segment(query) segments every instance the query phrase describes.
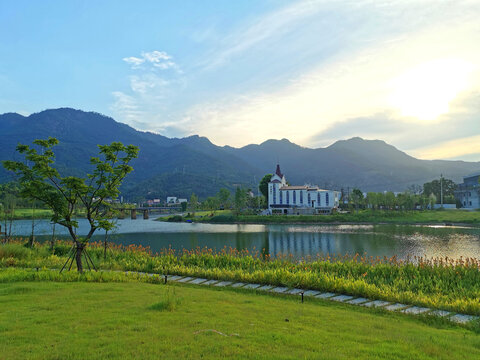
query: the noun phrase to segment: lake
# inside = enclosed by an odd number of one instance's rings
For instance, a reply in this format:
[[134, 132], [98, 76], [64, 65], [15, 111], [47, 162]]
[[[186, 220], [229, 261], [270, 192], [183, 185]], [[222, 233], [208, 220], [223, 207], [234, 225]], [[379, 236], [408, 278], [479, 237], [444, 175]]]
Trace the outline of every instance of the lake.
[[[118, 226], [116, 230], [108, 234], [109, 241], [124, 245], [135, 244], [150, 247], [154, 253], [169, 247], [179, 250], [208, 247], [219, 250], [226, 246], [241, 249], [265, 251], [273, 256], [277, 254], [291, 254], [298, 258], [315, 255], [319, 253], [342, 254], [367, 254], [371, 256], [396, 256], [401, 259], [412, 256], [443, 257], [447, 256], [451, 258], [470, 257], [480, 258], [480, 228], [472, 227], [395, 225], [256, 225], [176, 223], [170, 223], [139, 219], [135, 220], [124, 219], [118, 221]], [[51, 238], [52, 226], [48, 220], [36, 221], [35, 234], [40, 242]], [[14, 222], [13, 233], [17, 236], [28, 236], [31, 231], [31, 220], [19, 220]], [[79, 219], [78, 235], [87, 234], [88, 222], [84, 219]], [[57, 225], [56, 234], [58, 238], [68, 239], [67, 230]], [[93, 240], [104, 241], [105, 231], [98, 231]]]

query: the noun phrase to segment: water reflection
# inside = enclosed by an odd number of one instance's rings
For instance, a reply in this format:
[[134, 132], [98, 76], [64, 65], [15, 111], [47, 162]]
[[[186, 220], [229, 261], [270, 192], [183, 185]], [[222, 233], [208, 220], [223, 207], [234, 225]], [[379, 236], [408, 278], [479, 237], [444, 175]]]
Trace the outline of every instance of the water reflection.
[[[320, 226], [298, 225], [227, 225], [168, 223], [126, 219], [119, 221], [119, 228], [109, 236], [109, 240], [115, 243], [127, 245], [132, 244], [148, 246], [155, 252], [170, 247], [177, 250], [209, 247], [217, 250], [227, 247], [252, 251], [265, 251], [273, 256], [277, 254], [291, 254], [297, 258], [312, 256], [319, 254], [367, 254], [371, 256], [396, 256], [401, 259], [411, 256], [444, 257], [458, 258], [462, 256], [480, 258], [480, 228], [382, 225], [324, 225]], [[52, 227], [47, 220], [37, 224], [36, 231], [39, 238], [44, 240], [50, 238]], [[16, 221], [14, 228], [15, 234], [25, 236], [31, 232], [31, 221]], [[85, 234], [87, 230], [86, 221], [80, 221], [79, 234]], [[57, 226], [56, 233], [62, 238], [68, 238], [66, 231]], [[101, 242], [104, 238], [104, 233], [98, 233], [93, 239]]]

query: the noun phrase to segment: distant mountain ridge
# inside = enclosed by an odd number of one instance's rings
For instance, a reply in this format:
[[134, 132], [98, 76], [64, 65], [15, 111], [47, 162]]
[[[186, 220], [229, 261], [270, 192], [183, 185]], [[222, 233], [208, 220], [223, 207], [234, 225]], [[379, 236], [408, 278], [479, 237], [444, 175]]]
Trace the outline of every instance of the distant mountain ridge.
[[[237, 186], [245, 186], [254, 189], [264, 174], [273, 172], [278, 158], [288, 181], [293, 184], [309, 183], [336, 189], [357, 187], [364, 191], [402, 191], [412, 184], [421, 184], [443, 175], [458, 182], [467, 174], [480, 170], [480, 162], [449, 161], [441, 160], [432, 161], [415, 159], [381, 140], [366, 140], [359, 138], [338, 141], [326, 148], [311, 149], [299, 146], [286, 139], [278, 140], [268, 140], [260, 144], [253, 144], [238, 148], [227, 146], [222, 147], [212, 144], [207, 138], [194, 135], [186, 138], [170, 138], [153, 133], [138, 131], [109, 117], [97, 113], [65, 108], [41, 111], [26, 117], [16, 113], [0, 114], [0, 159], [20, 158], [15, 152], [16, 143], [30, 144], [34, 139], [52, 136], [61, 140], [56, 150], [56, 163], [60, 170], [72, 174], [80, 175], [89, 169], [89, 157], [97, 154], [97, 145], [117, 141], [140, 146], [139, 158], [133, 162], [134, 171], [127, 179], [122, 189], [124, 194], [132, 198], [165, 197], [169, 195], [187, 197], [193, 192], [202, 198], [212, 195], [222, 186], [232, 190]], [[8, 181], [12, 176], [0, 168], [0, 182]]]

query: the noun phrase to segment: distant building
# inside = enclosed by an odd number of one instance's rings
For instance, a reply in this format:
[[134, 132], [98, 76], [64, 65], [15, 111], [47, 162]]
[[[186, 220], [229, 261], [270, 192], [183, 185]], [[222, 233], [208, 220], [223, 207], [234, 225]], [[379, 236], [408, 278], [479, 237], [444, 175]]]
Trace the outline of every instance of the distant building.
[[301, 186], [288, 186], [285, 177], [281, 172], [278, 164], [276, 170], [271, 179], [268, 185], [268, 209], [271, 214], [329, 214], [339, 206], [340, 192], [331, 190], [320, 189], [316, 186], [305, 185]]
[[462, 204], [462, 208], [471, 209], [480, 209], [480, 183], [479, 185], [480, 172], [464, 177], [463, 183], [457, 185], [457, 189], [455, 191], [455, 198]]
[[167, 197], [167, 202], [166, 200], [167, 206], [173, 206], [178, 205], [182, 203], [186, 203], [188, 202], [187, 199], [174, 197]]

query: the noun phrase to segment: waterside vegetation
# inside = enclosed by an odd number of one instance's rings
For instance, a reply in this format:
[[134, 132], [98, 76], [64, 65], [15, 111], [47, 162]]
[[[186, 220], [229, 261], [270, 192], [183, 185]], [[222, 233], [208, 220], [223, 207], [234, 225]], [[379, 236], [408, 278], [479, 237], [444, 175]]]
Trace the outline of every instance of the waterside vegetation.
[[[88, 249], [89, 254], [99, 269], [110, 270], [135, 271], [162, 274], [171, 274], [283, 286], [334, 292], [404, 303], [471, 314], [480, 315], [480, 271], [480, 262], [475, 259], [461, 259], [456, 261], [446, 258], [438, 259], [413, 258], [408, 261], [401, 261], [395, 258], [375, 258], [357, 255], [353, 256], [318, 256], [298, 261], [290, 257], [278, 256], [274, 258], [262, 251], [250, 253], [246, 250], [224, 249], [216, 253], [211, 249], [200, 249], [178, 252], [168, 248], [154, 255], [148, 248], [133, 246], [124, 247], [111, 244], [106, 248], [102, 243], [93, 243]], [[9, 278], [8, 268], [59, 269], [65, 264], [73, 244], [64, 242], [38, 244], [33, 248], [28, 248], [23, 245], [27, 240], [18, 240], [0, 246], [0, 278], [0, 282], [15, 281]], [[60, 274], [56, 271], [47, 271], [52, 280], [61, 281], [65, 273]], [[33, 274], [31, 280], [35, 280], [37, 275]]]
[[[395, 224], [467, 224], [476, 225], [480, 224], [480, 211], [448, 210], [401, 211], [367, 209], [348, 213], [339, 213], [328, 215], [280, 215], [264, 216], [252, 214], [236, 214], [230, 211], [225, 211], [215, 214], [211, 212], [197, 213], [195, 217], [190, 215], [180, 217], [177, 215], [174, 221], [184, 221], [189, 220], [194, 222], [217, 223], [240, 223], [263, 224], [292, 224], [299, 223], [310, 224], [349, 223], [372, 224], [388, 223]], [[160, 221], [169, 221], [174, 216], [159, 218]]]

